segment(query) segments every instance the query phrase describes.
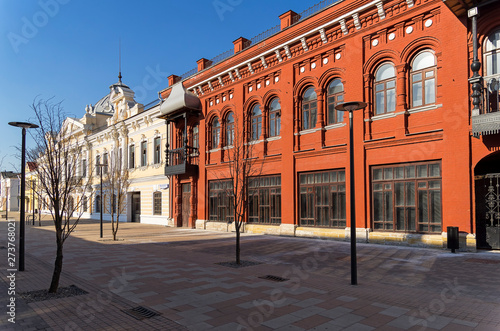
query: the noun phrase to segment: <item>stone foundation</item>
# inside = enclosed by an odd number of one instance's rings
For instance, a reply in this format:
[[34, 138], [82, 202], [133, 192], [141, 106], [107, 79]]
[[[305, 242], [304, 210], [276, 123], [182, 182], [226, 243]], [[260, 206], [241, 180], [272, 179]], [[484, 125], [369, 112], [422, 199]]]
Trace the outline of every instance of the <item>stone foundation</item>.
[[[447, 245], [447, 233], [443, 232], [440, 234], [417, 234], [390, 232], [373, 231], [366, 228], [356, 228], [356, 241], [360, 243], [371, 243], [389, 245], [395, 245], [417, 247], [446, 249]], [[348, 241], [350, 240], [350, 228], [348, 227], [341, 229], [310, 227], [302, 227], [292, 224], [271, 225], [257, 224], [248, 224], [244, 223], [241, 229], [241, 233], [248, 233], [299, 237], [329, 239]], [[231, 232], [235, 232], [234, 222], [230, 224], [223, 222], [209, 222], [205, 220], [196, 220], [196, 229], [202, 229], [214, 231]], [[469, 234], [460, 232], [459, 251], [476, 252], [476, 238], [474, 234]]]

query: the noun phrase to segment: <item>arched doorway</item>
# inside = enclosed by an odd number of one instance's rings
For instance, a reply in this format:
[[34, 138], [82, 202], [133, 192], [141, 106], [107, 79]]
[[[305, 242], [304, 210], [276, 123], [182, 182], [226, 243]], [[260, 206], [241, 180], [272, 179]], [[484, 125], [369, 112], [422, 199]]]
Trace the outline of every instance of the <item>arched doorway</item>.
[[486, 157], [479, 162], [474, 169], [475, 181], [476, 224], [477, 247], [484, 249], [500, 249], [500, 151]]

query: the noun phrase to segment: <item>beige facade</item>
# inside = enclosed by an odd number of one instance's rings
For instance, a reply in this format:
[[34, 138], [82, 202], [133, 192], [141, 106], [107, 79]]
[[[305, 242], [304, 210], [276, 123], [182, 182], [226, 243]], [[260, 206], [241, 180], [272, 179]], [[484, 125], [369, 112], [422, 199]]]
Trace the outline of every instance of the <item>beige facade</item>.
[[[112, 200], [106, 186], [106, 168], [103, 166], [103, 189], [101, 195], [101, 177], [99, 164], [120, 164], [122, 171], [127, 172], [129, 177], [129, 186], [127, 190], [126, 206], [120, 214], [119, 221], [136, 222], [169, 225], [169, 180], [164, 174], [164, 151], [167, 140], [165, 121], [157, 118], [159, 114], [159, 104], [148, 108], [134, 100], [134, 92], [121, 81], [110, 86], [110, 93], [93, 105], [88, 105], [85, 110], [85, 114], [81, 119], [68, 118], [63, 125], [73, 125], [72, 134], [84, 145], [82, 154], [79, 158], [80, 165], [78, 169], [79, 175], [83, 182], [91, 179], [91, 186], [84, 192], [80, 192], [74, 199], [80, 203], [79, 212], [82, 218], [100, 219], [100, 197], [104, 195], [103, 204], [103, 219], [109, 221], [111, 217]], [[43, 208], [48, 211], [46, 204]]]

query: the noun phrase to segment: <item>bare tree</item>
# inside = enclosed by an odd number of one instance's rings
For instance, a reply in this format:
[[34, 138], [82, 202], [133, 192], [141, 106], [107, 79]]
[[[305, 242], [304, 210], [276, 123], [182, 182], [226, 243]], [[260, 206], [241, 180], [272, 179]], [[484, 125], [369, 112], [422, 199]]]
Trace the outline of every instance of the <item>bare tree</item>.
[[[225, 135], [225, 142], [228, 146], [224, 151], [225, 156], [224, 158], [227, 163], [227, 173], [231, 182], [229, 185], [220, 185], [225, 189], [225, 193], [229, 200], [229, 204], [234, 214], [234, 218], [236, 237], [236, 264], [241, 264], [240, 253], [241, 253], [240, 240], [241, 228], [245, 221], [248, 210], [248, 184], [250, 178], [259, 176], [262, 172], [262, 163], [258, 160], [253, 142], [248, 142], [243, 129], [245, 123], [240, 123], [238, 114], [234, 114], [234, 121], [235, 125], [233, 130], [226, 130]], [[225, 181], [225, 174], [222, 172], [215, 174], [220, 182]]]
[[29, 130], [35, 144], [34, 148], [27, 151], [27, 161], [37, 162], [36, 172], [39, 188], [39, 199], [47, 199], [55, 228], [57, 250], [52, 278], [49, 289], [49, 293], [56, 293], [58, 288], [63, 264], [63, 249], [64, 243], [78, 224], [81, 215], [78, 211], [83, 201], [82, 197], [89, 187], [91, 176], [81, 177], [80, 169], [83, 141], [79, 141], [75, 133], [76, 129], [68, 121], [61, 103], [53, 103], [51, 99], [47, 100], [36, 99], [31, 106], [35, 115], [35, 123], [39, 125], [38, 129]]
[[107, 210], [111, 217], [113, 240], [117, 240], [116, 236], [118, 231], [120, 214], [123, 214], [126, 210], [126, 201], [128, 189], [130, 185], [128, 170], [122, 168], [122, 159], [117, 150], [115, 150], [107, 162], [107, 166], [104, 167], [105, 171], [105, 182], [108, 193], [108, 199]]

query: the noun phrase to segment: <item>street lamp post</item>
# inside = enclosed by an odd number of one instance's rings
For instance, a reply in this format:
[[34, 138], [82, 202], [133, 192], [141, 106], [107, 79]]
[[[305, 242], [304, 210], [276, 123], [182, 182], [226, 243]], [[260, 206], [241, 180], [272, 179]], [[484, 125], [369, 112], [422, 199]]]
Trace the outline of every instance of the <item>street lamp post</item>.
[[349, 148], [350, 170], [349, 174], [350, 182], [350, 227], [351, 259], [351, 285], [357, 285], [357, 266], [356, 243], [356, 219], [355, 215], [354, 172], [354, 161], [353, 138], [353, 111], [365, 108], [367, 104], [363, 102], [356, 102], [348, 102], [335, 106], [335, 109], [341, 111], [348, 111], [349, 115]]
[[22, 122], [8, 122], [9, 125], [22, 128], [22, 134], [21, 167], [21, 186], [20, 217], [20, 221], [19, 262], [19, 271], [25, 271], [25, 261], [24, 257], [25, 239], [25, 192], [26, 189], [25, 184], [25, 163], [26, 128], [38, 128], [38, 125], [30, 123]]
[[34, 227], [35, 223], [35, 181], [33, 180], [31, 181], [32, 187], [32, 207], [33, 215], [32, 213], [33, 219], [32, 224]]

